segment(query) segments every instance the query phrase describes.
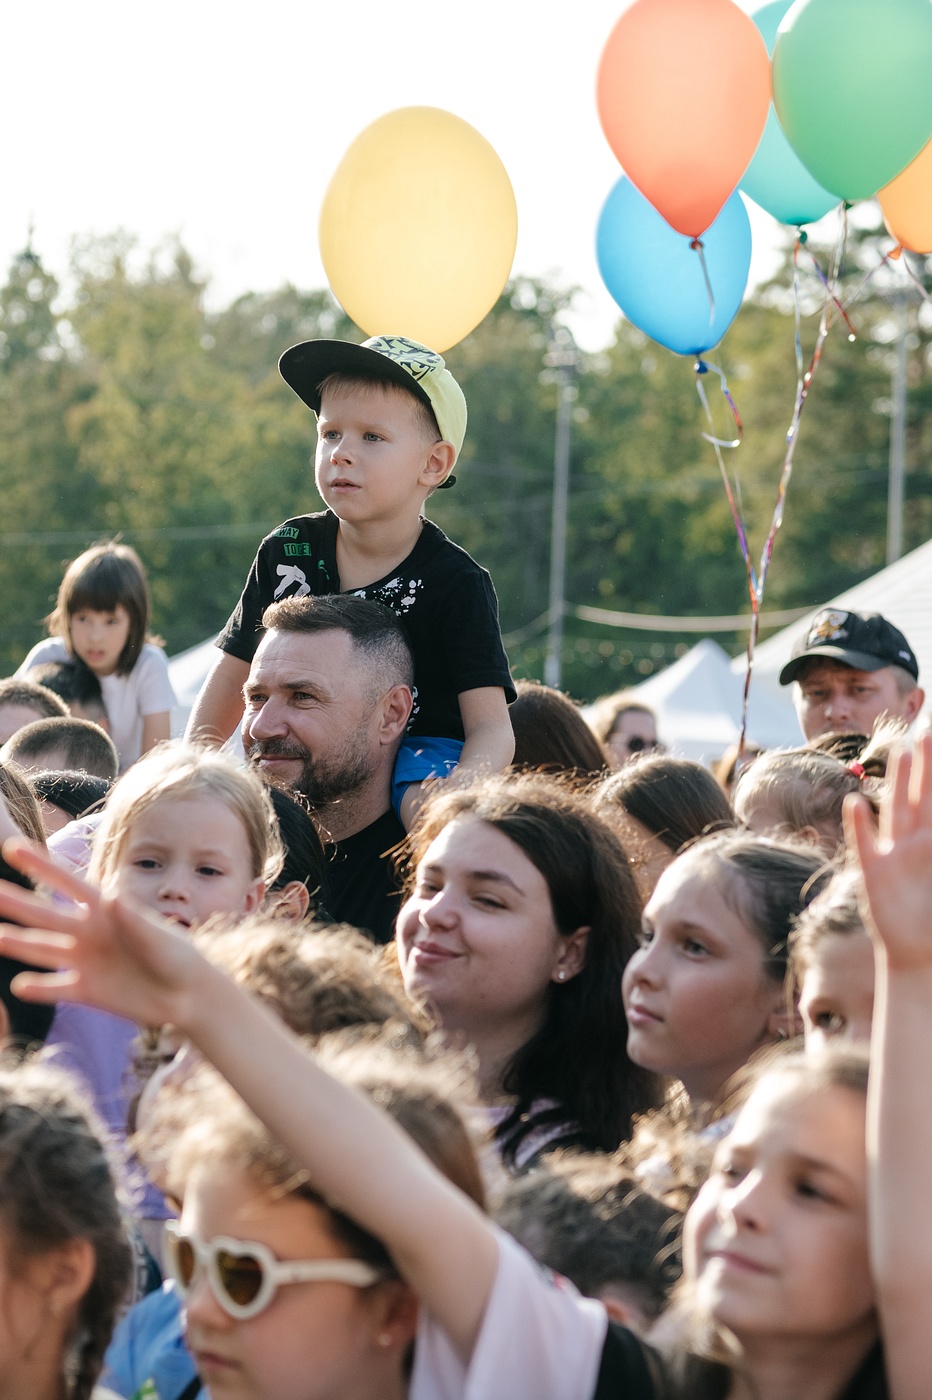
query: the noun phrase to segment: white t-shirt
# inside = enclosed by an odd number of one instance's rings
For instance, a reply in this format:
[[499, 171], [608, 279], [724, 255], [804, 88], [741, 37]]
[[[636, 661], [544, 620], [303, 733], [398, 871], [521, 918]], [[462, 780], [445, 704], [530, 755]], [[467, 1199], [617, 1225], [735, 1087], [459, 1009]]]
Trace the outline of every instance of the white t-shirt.
[[[135, 667], [128, 675], [113, 674], [100, 677], [101, 689], [110, 724], [110, 734], [119, 755], [121, 773], [140, 757], [142, 748], [143, 717], [170, 711], [176, 702], [169, 678], [167, 660], [163, 649], [145, 642]], [[50, 662], [73, 660], [63, 641], [57, 638], [48, 638], [33, 647], [15, 674], [23, 677], [34, 667]]]
[[601, 1302], [581, 1297], [573, 1285], [541, 1268], [515, 1240], [496, 1228], [499, 1252], [497, 1273], [469, 1368], [465, 1370], [445, 1333], [422, 1311], [417, 1336], [409, 1400], [589, 1400], [595, 1388], [607, 1327], [607, 1315]]

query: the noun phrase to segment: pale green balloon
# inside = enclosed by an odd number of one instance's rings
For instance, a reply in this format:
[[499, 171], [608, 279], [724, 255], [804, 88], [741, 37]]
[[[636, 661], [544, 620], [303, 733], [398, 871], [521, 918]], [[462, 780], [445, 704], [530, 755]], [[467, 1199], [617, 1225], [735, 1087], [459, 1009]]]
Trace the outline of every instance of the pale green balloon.
[[827, 190], [848, 201], [869, 197], [895, 177], [923, 148], [932, 135], [932, 0], [796, 0], [780, 23], [773, 55], [774, 102], [780, 123], [792, 147], [815, 179]]
[[[781, 127], [772, 104], [765, 129], [755, 154], [738, 187], [775, 218], [784, 223], [797, 226], [813, 222], [822, 217], [838, 204], [838, 196], [823, 188], [808, 171], [790, 145]], [[794, 0], [773, 0], [753, 12], [751, 16], [772, 55], [780, 22]]]

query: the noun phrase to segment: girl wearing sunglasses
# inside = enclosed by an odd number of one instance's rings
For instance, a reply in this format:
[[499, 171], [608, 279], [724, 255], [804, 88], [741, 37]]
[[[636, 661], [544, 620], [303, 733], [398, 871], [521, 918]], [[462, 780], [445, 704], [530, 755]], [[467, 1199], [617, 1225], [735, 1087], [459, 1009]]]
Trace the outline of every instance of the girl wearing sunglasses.
[[[863, 802], [848, 802], [849, 843], [859, 855], [876, 941], [878, 984], [865, 1155], [864, 1123], [847, 1097], [828, 1112], [784, 1114], [772, 1089], [746, 1107], [722, 1149], [712, 1198], [702, 1204], [691, 1264], [713, 1319], [726, 1325], [733, 1342], [711, 1388], [655, 1389], [642, 1359], [615, 1337], [614, 1388], [597, 1390], [607, 1324], [601, 1305], [547, 1283], [516, 1244], [508, 1242], [390, 1119], [305, 1052], [272, 1016], [202, 958], [192, 945], [123, 903], [83, 889], [39, 851], [14, 842], [4, 849], [10, 864], [85, 903], [67, 911], [10, 886], [0, 887], [0, 911], [24, 924], [45, 924], [43, 933], [4, 932], [0, 950], [58, 970], [50, 975], [21, 974], [16, 990], [37, 1000], [78, 996], [146, 1022], [171, 1022], [184, 1032], [267, 1123], [322, 1200], [339, 1201], [355, 1225], [376, 1237], [422, 1306], [408, 1389], [371, 1389], [335, 1378], [327, 1400], [395, 1400], [589, 1400], [602, 1393], [623, 1400], [670, 1394], [763, 1400], [800, 1396], [818, 1400], [926, 1400], [932, 1352], [932, 1200], [928, 1188], [932, 1111], [922, 1066], [932, 1054], [932, 739], [924, 738], [912, 776], [908, 757], [899, 755], [878, 838]], [[250, 1234], [284, 1262], [360, 1255], [301, 1235], [290, 1217], [273, 1240], [260, 1223], [255, 1199], [211, 1141], [187, 1177], [182, 1229], [204, 1242]], [[250, 1388], [218, 1353], [212, 1393], [281, 1400], [285, 1392]], [[812, 1247], [808, 1218], [835, 1243], [834, 1266]], [[283, 1285], [258, 1323], [297, 1288], [346, 1288], [324, 1283]], [[830, 1315], [803, 1305], [833, 1285]], [[194, 1285], [197, 1249], [188, 1259]], [[307, 1383], [299, 1397], [319, 1396]]]
[[[184, 1198], [181, 1218], [166, 1227], [166, 1264], [186, 1305], [186, 1341], [207, 1394], [265, 1400], [403, 1400], [408, 1393], [409, 1356], [417, 1327], [417, 1300], [382, 1243], [325, 1202], [307, 1182], [307, 1174], [213, 1071], [203, 1067], [183, 1085], [162, 1096], [142, 1140], [166, 1164], [170, 1187]], [[389, 1113], [401, 1119], [426, 1153], [462, 1192], [482, 1206], [481, 1177], [467, 1130], [450, 1100], [450, 1077], [439, 1068], [371, 1045], [341, 1045], [338, 1035], [323, 1044], [343, 1078], [366, 1091], [376, 1085]]]

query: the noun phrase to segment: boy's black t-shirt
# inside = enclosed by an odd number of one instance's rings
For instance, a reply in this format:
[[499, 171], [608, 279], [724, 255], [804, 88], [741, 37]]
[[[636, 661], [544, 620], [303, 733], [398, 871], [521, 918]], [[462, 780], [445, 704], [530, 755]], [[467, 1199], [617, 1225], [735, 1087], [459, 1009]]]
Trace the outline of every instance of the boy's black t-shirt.
[[[499, 628], [497, 599], [489, 573], [426, 518], [413, 551], [390, 575], [351, 593], [383, 603], [404, 621], [415, 662], [415, 703], [408, 734], [464, 739], [458, 700], [460, 692], [482, 687], [502, 687], [509, 703], [516, 697]], [[341, 592], [336, 556], [338, 519], [330, 510], [289, 519], [262, 541], [237, 606], [216, 643], [220, 650], [251, 663], [262, 634], [261, 619], [266, 607], [279, 599]]]

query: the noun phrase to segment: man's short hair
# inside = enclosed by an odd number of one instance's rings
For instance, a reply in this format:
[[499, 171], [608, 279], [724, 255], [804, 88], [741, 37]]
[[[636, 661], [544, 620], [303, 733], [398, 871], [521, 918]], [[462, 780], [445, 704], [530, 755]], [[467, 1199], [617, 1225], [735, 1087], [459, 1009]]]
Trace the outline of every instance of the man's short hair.
[[917, 688], [918, 682], [909, 671], [902, 667], [898, 666], [891, 666], [890, 669], [893, 673], [898, 694], [903, 698], [908, 695]]
[[372, 665], [378, 664], [380, 688], [396, 685], [413, 686], [414, 664], [410, 647], [401, 620], [381, 603], [349, 594], [333, 594], [322, 596], [286, 599], [270, 605], [264, 612], [262, 622], [265, 630], [301, 634], [318, 634], [330, 631], [341, 631], [349, 634], [357, 651]]
[[88, 720], [57, 717], [38, 720], [26, 725], [9, 739], [3, 749], [3, 758], [31, 767], [37, 767], [36, 760], [46, 755], [54, 755], [59, 761], [52, 763], [41, 763], [41, 767], [49, 767], [87, 773], [110, 780], [115, 779], [119, 766], [117, 750], [109, 736], [99, 726]]
[[0, 706], [6, 705], [28, 707], [36, 711], [37, 715], [46, 718], [69, 717], [68, 705], [47, 686], [16, 676], [0, 680]]
[[88, 812], [102, 807], [112, 785], [111, 781], [85, 772], [70, 770], [45, 769], [31, 772], [26, 777], [27, 785], [39, 801], [47, 803], [58, 808], [74, 820], [84, 816]]
[[37, 682], [53, 692], [69, 706], [77, 703], [84, 712], [83, 717], [88, 718], [88, 709], [106, 719], [107, 714], [99, 678], [89, 667], [78, 659], [45, 662], [29, 671]]

